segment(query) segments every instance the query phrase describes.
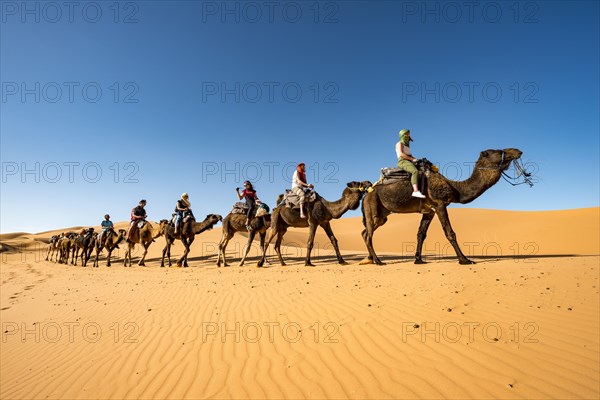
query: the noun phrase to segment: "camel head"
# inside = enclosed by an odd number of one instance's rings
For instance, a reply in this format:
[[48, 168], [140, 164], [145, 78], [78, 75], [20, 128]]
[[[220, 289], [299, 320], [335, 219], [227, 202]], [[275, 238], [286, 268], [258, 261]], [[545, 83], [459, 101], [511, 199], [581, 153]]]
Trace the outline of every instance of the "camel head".
[[520, 150], [513, 148], [509, 148], [502, 150], [496, 150], [490, 149], [482, 151], [476, 165], [480, 168], [496, 169], [500, 171], [505, 171], [509, 167], [511, 162], [520, 158], [522, 154]]
[[343, 197], [350, 200], [349, 209], [356, 210], [359, 206], [362, 198], [372, 184], [370, 181], [363, 181], [361, 182], [354, 181], [347, 183], [347, 188], [345, 188], [343, 193]]
[[152, 238], [155, 239], [161, 236], [165, 235], [166, 227], [169, 223], [169, 221], [165, 219], [161, 219], [158, 224], [157, 228], [153, 230]]
[[204, 222], [208, 223], [211, 227], [215, 225], [219, 222], [222, 221], [222, 216], [217, 214], [208, 214], [205, 219]]

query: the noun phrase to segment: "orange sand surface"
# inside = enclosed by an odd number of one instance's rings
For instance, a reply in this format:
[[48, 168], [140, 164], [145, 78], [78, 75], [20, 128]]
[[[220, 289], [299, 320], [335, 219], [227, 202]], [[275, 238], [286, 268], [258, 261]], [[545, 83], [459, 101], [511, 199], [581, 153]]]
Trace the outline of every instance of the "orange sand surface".
[[[304, 267], [306, 230], [290, 229], [283, 248], [288, 267], [279, 267], [271, 248], [268, 268], [256, 268], [258, 241], [253, 247], [245, 267], [236, 266], [247, 237], [238, 233], [228, 246], [229, 267], [216, 268], [216, 247], [221, 235], [220, 226], [197, 237], [190, 253], [190, 268], [159, 268], [164, 239], [160, 238], [150, 247], [146, 268], [134, 265], [141, 252], [135, 251], [133, 268], [122, 267], [123, 245], [108, 269], [102, 256], [99, 268], [64, 265], [44, 260], [50, 235], [78, 227], [35, 234], [17, 233], [0, 235], [0, 317], [2, 328], [0, 359], [0, 399], [85, 398], [498, 398], [600, 398], [599, 300], [600, 207], [565, 211], [519, 212], [472, 209], [450, 209], [450, 217], [463, 251], [478, 264], [459, 266], [436, 218], [432, 224], [425, 246], [427, 265], [412, 264], [419, 215], [394, 215], [376, 232], [374, 245], [387, 266], [358, 265], [366, 255], [360, 217], [335, 220], [332, 225], [348, 265], [338, 266], [327, 237], [320, 231], [313, 254], [314, 268]], [[184, 247], [178, 242], [172, 250], [173, 258], [180, 256]]]

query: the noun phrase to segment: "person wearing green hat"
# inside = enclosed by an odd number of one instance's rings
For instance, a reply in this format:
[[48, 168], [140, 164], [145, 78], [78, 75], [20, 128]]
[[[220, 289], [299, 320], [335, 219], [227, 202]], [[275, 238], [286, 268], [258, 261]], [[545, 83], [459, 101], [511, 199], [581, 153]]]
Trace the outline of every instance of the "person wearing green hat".
[[413, 191], [412, 196], [419, 198], [426, 198], [419, 190], [417, 185], [418, 179], [418, 171], [413, 163], [419, 161], [413, 157], [410, 148], [410, 142], [414, 140], [410, 137], [410, 130], [404, 130], [404, 129], [399, 132], [400, 139], [395, 148], [398, 159], [397, 166], [411, 174], [411, 183], [413, 187]]

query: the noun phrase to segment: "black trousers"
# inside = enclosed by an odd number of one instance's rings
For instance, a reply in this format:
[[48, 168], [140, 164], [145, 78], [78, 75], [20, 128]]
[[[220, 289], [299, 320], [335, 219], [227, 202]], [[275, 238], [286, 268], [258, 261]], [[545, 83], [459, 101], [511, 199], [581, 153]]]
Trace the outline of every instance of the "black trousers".
[[252, 217], [252, 213], [254, 209], [255, 205], [255, 199], [250, 197], [245, 197], [246, 203], [247, 207], [248, 205], [247, 218], [250, 220]]

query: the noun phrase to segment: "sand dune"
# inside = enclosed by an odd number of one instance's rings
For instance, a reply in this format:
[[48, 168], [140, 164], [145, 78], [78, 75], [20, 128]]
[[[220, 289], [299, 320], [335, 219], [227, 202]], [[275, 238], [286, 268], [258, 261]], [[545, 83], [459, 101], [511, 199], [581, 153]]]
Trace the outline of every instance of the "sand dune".
[[[73, 228], [33, 234], [24, 233], [0, 235], [0, 242], [13, 249], [0, 255], [0, 318], [3, 326], [0, 359], [0, 399], [33, 398], [571, 398], [597, 399], [600, 395], [599, 238], [600, 208], [528, 213], [466, 209], [451, 209], [452, 222], [464, 250], [479, 262], [472, 266], [459, 266], [451, 255], [438, 222], [433, 223], [427, 242], [429, 265], [414, 265], [411, 259], [419, 215], [396, 215], [376, 233], [375, 245], [388, 266], [357, 265], [366, 253], [360, 236], [361, 222], [357, 217], [335, 221], [333, 228], [350, 266], [338, 266], [325, 236], [317, 235], [316, 268], [303, 267], [304, 249], [293, 246], [307, 241], [303, 230], [289, 231], [284, 249], [289, 266], [255, 269], [257, 247], [252, 249], [253, 257], [246, 267], [217, 268], [214, 264], [220, 227], [199, 236], [193, 246], [189, 268], [159, 268], [162, 238], [150, 247], [148, 267], [123, 268], [120, 258], [111, 268], [74, 267], [44, 261], [47, 240], [52, 234]], [[229, 262], [236, 263], [247, 238], [238, 234], [229, 245]], [[183, 247], [178, 243], [171, 254], [179, 256]]]

